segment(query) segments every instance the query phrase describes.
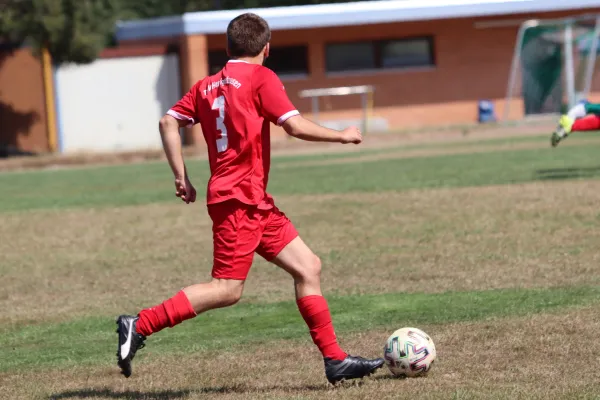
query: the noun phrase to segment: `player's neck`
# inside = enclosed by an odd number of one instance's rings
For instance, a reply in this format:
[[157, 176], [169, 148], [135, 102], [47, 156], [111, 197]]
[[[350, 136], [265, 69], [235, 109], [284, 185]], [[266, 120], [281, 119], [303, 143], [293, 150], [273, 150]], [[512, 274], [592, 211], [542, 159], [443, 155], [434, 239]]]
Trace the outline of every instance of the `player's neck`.
[[264, 60], [264, 56], [260, 55], [259, 56], [253, 57], [241, 57], [234, 60], [236, 60], [242, 62], [246, 62], [252, 64], [263, 65]]

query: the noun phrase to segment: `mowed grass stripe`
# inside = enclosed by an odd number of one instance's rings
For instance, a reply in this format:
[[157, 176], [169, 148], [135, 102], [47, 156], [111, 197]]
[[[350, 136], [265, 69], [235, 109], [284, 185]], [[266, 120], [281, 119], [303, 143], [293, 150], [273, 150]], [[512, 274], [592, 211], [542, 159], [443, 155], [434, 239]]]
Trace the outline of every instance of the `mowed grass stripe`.
[[[600, 168], [595, 147], [582, 142], [581, 145], [554, 149], [517, 150], [410, 158], [360, 161], [327, 165], [287, 167], [282, 163], [280, 171], [276, 162], [272, 168], [269, 191], [275, 195], [314, 194], [383, 191], [398, 191], [423, 188], [459, 187], [518, 183], [544, 180], [596, 178], [600, 176]], [[172, 176], [166, 163], [148, 163], [143, 164], [57, 171], [50, 173], [41, 171], [13, 174], [0, 174], [0, 211], [11, 211], [55, 208], [125, 206], [168, 201], [175, 201], [172, 188]], [[205, 185], [209, 175], [206, 160], [189, 162], [189, 170], [199, 192], [199, 200], [203, 199]]]
[[[498, 290], [474, 292], [450, 292], [439, 294], [410, 294], [396, 293], [373, 295], [330, 297], [329, 301], [337, 333], [367, 331], [374, 328], [383, 328], [390, 331], [403, 326], [441, 324], [463, 321], [471, 321], [510, 316], [520, 316], [559, 310], [566, 307], [584, 306], [600, 300], [600, 287], [578, 287], [529, 290]], [[271, 304], [241, 304], [231, 308], [218, 310], [204, 314], [173, 329], [168, 329], [148, 339], [146, 354], [183, 353], [210, 350], [220, 350], [227, 351], [236, 347], [261, 344], [266, 345], [271, 341], [285, 339], [308, 339], [307, 329], [300, 317], [293, 302], [282, 302]], [[1, 372], [37, 368], [62, 367], [84, 364], [107, 364], [113, 362], [116, 349], [114, 320], [109, 316], [99, 317], [85, 318], [59, 324], [27, 326], [14, 330], [5, 330], [0, 337], [1, 358], [0, 367]]]
[[[338, 151], [335, 152], [324, 150], [311, 153], [280, 155], [275, 154], [272, 158], [273, 163], [277, 165], [292, 164], [315, 161], [330, 160], [352, 160], [366, 156], [391, 154], [389, 153], [410, 152], [416, 150], [465, 149], [477, 147], [491, 147], [500, 145], [535, 144], [546, 145], [548, 141], [548, 134], [541, 135], [529, 135], [525, 136], [466, 139], [461, 140], [410, 144], [404, 144], [398, 136], [392, 138], [389, 145], [383, 144], [377, 147], [351, 147], [347, 146], [343, 147], [338, 147]], [[578, 136], [569, 143], [587, 142], [592, 141], [600, 143], [600, 137], [591, 135], [585, 136]], [[386, 134], [380, 134], [376, 137], [380, 140], [384, 139]], [[366, 138], [368, 144], [369, 137]]]

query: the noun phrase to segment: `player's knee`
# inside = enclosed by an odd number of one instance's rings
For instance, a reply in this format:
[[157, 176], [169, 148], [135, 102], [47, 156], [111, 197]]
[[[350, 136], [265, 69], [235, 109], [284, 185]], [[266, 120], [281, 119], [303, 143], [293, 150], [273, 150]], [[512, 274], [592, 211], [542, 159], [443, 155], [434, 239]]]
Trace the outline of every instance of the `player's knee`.
[[319, 257], [313, 254], [312, 257], [306, 263], [302, 269], [302, 277], [304, 281], [317, 281], [320, 279], [321, 269], [321, 261]]
[[226, 300], [227, 305], [233, 305], [237, 303], [241, 299], [243, 291], [243, 285], [236, 285], [232, 286], [227, 289]]
[[321, 260], [318, 256], [315, 255], [314, 257], [312, 269], [314, 276], [317, 276], [315, 277], [320, 278], [321, 273], [321, 269], [322, 265]]
[[230, 306], [236, 304], [241, 298], [243, 291], [244, 281], [234, 280], [214, 280], [213, 284], [219, 287], [220, 296], [220, 301], [223, 306]]
[[228, 307], [229, 306], [236, 304], [241, 299], [242, 293], [241, 291], [231, 291], [233, 292], [229, 292], [225, 298], [225, 303]]

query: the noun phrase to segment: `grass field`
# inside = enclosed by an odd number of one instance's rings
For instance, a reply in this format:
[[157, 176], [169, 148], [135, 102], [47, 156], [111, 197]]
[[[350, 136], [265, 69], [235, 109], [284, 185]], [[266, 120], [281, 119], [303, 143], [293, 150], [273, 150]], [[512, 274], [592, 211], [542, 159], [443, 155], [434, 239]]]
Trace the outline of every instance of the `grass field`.
[[[438, 348], [438, 361], [428, 378], [393, 380], [386, 369], [363, 381], [333, 388], [326, 384], [320, 357], [295, 306], [292, 282], [285, 273], [257, 258], [240, 304], [228, 309], [216, 310], [149, 338], [134, 362], [134, 377], [122, 379], [115, 364], [116, 341], [114, 317], [122, 312], [133, 313], [173, 295], [181, 287], [209, 278], [212, 250], [210, 224], [202, 201], [187, 207], [174, 198], [170, 173], [165, 162], [6, 173], [0, 175], [0, 399], [357, 399], [374, 398], [507, 399], [600, 398], [600, 373], [596, 367], [600, 350], [600, 255], [600, 182], [599, 139], [592, 135], [573, 137], [556, 149], [549, 149], [547, 135], [487, 140], [369, 147], [363, 150], [325, 154], [274, 156], [269, 189], [280, 207], [291, 217], [304, 239], [323, 260], [323, 283], [341, 345], [351, 353], [380, 357], [385, 339], [394, 329], [414, 325], [431, 334]], [[193, 180], [201, 190], [208, 176], [206, 161], [199, 159], [187, 163]]]

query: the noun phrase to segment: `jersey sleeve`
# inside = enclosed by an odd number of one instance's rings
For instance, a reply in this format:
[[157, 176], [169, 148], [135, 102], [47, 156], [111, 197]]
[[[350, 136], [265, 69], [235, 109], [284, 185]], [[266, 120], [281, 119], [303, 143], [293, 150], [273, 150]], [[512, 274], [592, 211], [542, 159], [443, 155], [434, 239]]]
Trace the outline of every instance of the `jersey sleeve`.
[[267, 68], [260, 68], [254, 75], [254, 80], [253, 84], [257, 95], [261, 114], [268, 120], [277, 125], [282, 125], [287, 119], [300, 114], [288, 97], [283, 84], [274, 72]]
[[199, 122], [195, 117], [197, 115], [196, 111], [196, 107], [197, 85], [194, 85], [176, 104], [167, 111], [167, 114], [173, 117], [178, 120], [187, 121], [188, 123], [185, 127], [190, 127]]

